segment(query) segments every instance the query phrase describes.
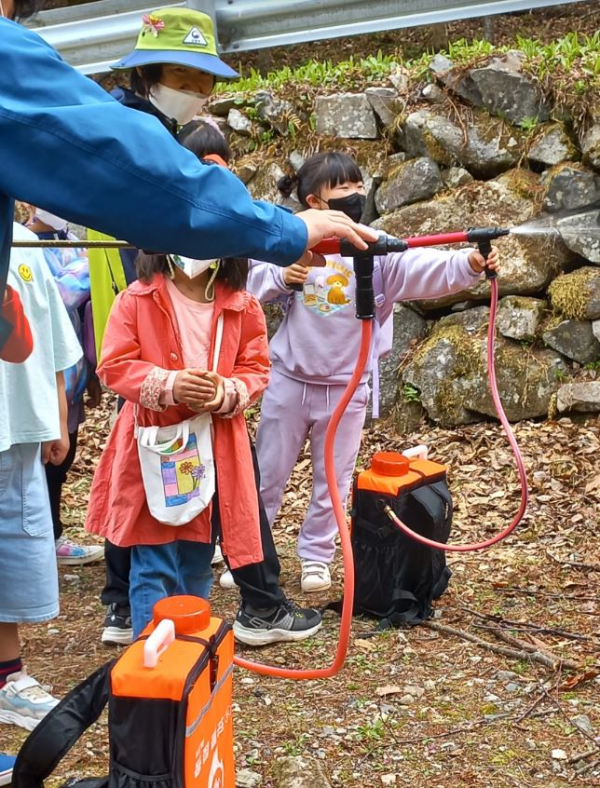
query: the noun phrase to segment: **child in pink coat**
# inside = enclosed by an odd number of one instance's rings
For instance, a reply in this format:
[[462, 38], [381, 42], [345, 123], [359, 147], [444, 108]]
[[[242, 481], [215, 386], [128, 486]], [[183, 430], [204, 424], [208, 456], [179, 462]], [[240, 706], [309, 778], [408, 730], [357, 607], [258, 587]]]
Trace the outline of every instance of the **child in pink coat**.
[[[271, 524], [277, 515], [288, 479], [306, 439], [310, 438], [313, 472], [313, 491], [308, 511], [301, 527], [298, 548], [302, 566], [302, 587], [304, 591], [322, 591], [331, 585], [329, 566], [334, 558], [337, 528], [327, 487], [324, 468], [324, 439], [329, 420], [353, 371], [360, 346], [360, 328], [354, 312], [354, 272], [351, 258], [328, 256], [325, 268], [308, 268], [295, 264], [283, 269], [267, 263], [251, 262], [248, 289], [262, 302], [285, 298], [285, 316], [269, 347], [273, 366], [270, 383], [263, 397], [257, 443], [263, 501]], [[472, 286], [483, 273], [485, 260], [477, 250], [448, 251], [423, 248], [376, 258], [382, 290], [376, 323], [385, 327], [397, 301], [440, 297]], [[342, 210], [355, 221], [360, 221], [366, 200], [361, 171], [351, 158], [341, 153], [319, 153], [307, 160], [294, 179], [283, 178], [279, 189], [288, 197], [295, 188], [303, 208]], [[335, 455], [338, 482], [343, 498], [347, 496], [357, 456], [369, 398], [368, 376], [379, 356], [388, 349], [378, 339], [376, 329], [366, 373], [340, 424]], [[497, 267], [498, 255], [495, 249], [488, 261], [491, 269]], [[301, 285], [301, 292], [294, 292], [292, 285]]]
[[[269, 364], [265, 322], [259, 302], [244, 290], [246, 261], [190, 261], [174, 255], [138, 257], [138, 281], [118, 296], [109, 317], [98, 374], [103, 383], [126, 400], [112, 431], [94, 477], [86, 528], [119, 546], [133, 546], [130, 582], [133, 633], [136, 637], [151, 619], [153, 604], [164, 596], [182, 592], [207, 597], [212, 581], [211, 560], [214, 550], [210, 505], [186, 525], [174, 526], [161, 523], [150, 514], [143, 483], [134, 424], [136, 409], [138, 425], [164, 427], [177, 424], [202, 412], [213, 413], [213, 453], [218, 482], [218, 498], [223, 546], [234, 568], [258, 562], [263, 558], [259, 529], [258, 497], [255, 484], [250, 443], [243, 410], [260, 395], [268, 382]], [[223, 316], [222, 339], [216, 372], [211, 371], [218, 317]]]

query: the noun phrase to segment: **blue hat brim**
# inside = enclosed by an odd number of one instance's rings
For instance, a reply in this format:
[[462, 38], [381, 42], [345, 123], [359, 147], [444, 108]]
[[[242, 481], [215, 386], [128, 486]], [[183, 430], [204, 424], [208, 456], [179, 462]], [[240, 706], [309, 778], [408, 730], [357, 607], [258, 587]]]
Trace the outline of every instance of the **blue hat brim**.
[[236, 79], [240, 75], [217, 56], [198, 52], [170, 50], [135, 50], [116, 63], [111, 64], [110, 68], [114, 70], [121, 70], [154, 64], [166, 64], [181, 65], [202, 71], [223, 79]]

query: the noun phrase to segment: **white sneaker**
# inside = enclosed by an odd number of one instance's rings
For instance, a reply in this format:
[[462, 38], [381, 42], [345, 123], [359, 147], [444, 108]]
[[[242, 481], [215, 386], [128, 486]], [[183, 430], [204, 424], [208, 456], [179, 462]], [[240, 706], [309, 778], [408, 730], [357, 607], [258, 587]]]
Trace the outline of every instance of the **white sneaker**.
[[47, 714], [60, 702], [43, 689], [38, 682], [23, 669], [20, 673], [9, 674], [7, 683], [0, 690], [0, 722], [14, 724], [32, 731]]
[[211, 560], [211, 566], [215, 566], [223, 563], [224, 561], [222, 551], [219, 544], [215, 544], [215, 548], [213, 556]]
[[309, 560], [301, 560], [302, 567], [301, 586], [303, 592], [313, 592], [325, 590], [331, 587], [331, 578], [329, 568], [327, 564], [321, 562]]
[[227, 590], [231, 590], [237, 587], [234, 579], [232, 574], [228, 568], [226, 571], [222, 573], [219, 579], [219, 584], [223, 589]]
[[81, 566], [103, 560], [105, 550], [103, 545], [79, 545], [72, 542], [64, 537], [60, 537], [55, 543], [56, 547], [56, 553], [58, 565], [69, 566]]

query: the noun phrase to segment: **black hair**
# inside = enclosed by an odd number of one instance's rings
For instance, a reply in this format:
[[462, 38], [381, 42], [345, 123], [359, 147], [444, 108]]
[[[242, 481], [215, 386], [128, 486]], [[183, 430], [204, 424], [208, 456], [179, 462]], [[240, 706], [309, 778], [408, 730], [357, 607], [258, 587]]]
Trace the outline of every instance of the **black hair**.
[[[245, 290], [249, 267], [247, 258], [223, 258], [220, 262], [215, 281], [225, 282], [233, 291]], [[167, 255], [161, 254], [151, 254], [141, 251], [137, 255], [135, 263], [138, 279], [144, 283], [149, 283], [155, 274], [169, 275], [170, 271]]]
[[211, 154], [215, 154], [219, 156], [228, 164], [231, 158], [231, 150], [227, 141], [221, 132], [211, 124], [201, 120], [196, 120], [187, 124], [182, 128], [177, 137], [178, 142], [184, 147], [196, 155], [197, 158], [202, 159], [207, 155]]
[[159, 83], [162, 76], [163, 64], [151, 64], [136, 68], [132, 68], [130, 76], [130, 86], [132, 91], [143, 98], [148, 98], [152, 87]]
[[345, 183], [362, 183], [363, 177], [359, 167], [351, 157], [343, 153], [336, 152], [314, 154], [302, 165], [295, 176], [284, 176], [278, 183], [279, 190], [284, 197], [290, 197], [293, 191], [297, 191], [298, 200], [303, 206], [308, 208], [307, 197], [311, 194], [318, 195], [323, 185], [332, 188]]
[[27, 18], [42, 8], [43, 4], [42, 0], [14, 0], [14, 17], [20, 19]]

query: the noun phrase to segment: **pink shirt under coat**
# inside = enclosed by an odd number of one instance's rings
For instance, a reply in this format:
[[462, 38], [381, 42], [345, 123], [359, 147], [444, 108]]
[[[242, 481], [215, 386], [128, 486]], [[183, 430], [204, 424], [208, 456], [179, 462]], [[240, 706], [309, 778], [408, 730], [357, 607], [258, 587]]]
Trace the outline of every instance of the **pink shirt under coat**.
[[[193, 300], [184, 295], [170, 279], [165, 277], [167, 292], [173, 307], [173, 311], [180, 337], [183, 360], [186, 367], [190, 369], [210, 370], [214, 369], [214, 359], [209, 359], [209, 351], [212, 339], [212, 327], [214, 312], [214, 302], [202, 303]], [[238, 403], [235, 388], [227, 378], [224, 382], [225, 388], [225, 395], [222, 405], [216, 412], [222, 414], [232, 412]], [[172, 372], [167, 380], [164, 394], [161, 400], [166, 405], [174, 405], [173, 390], [174, 382], [178, 372]]]

